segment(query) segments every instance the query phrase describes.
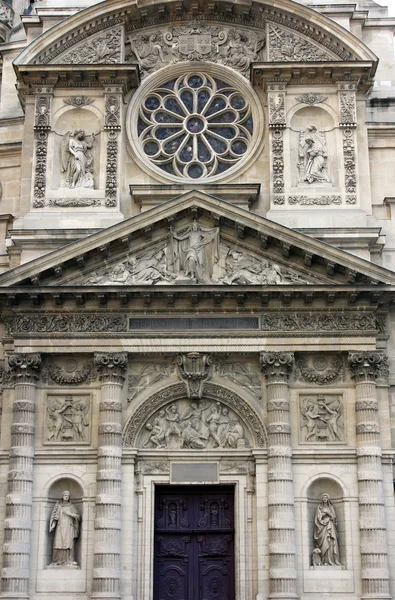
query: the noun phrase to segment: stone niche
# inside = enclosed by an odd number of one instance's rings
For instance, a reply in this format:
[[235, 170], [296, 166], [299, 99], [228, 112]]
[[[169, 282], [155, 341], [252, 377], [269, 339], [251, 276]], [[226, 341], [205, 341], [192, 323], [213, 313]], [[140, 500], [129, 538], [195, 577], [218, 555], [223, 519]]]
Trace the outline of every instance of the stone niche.
[[295, 112], [291, 120], [289, 133], [290, 177], [289, 185], [293, 192], [306, 195], [323, 194], [339, 191], [339, 156], [334, 119], [330, 113], [322, 107], [310, 106], [301, 108]]
[[[80, 484], [73, 478], [65, 476], [58, 479], [50, 486], [45, 504], [42, 508], [40, 526], [39, 547], [37, 561], [37, 592], [81, 593], [86, 591], [87, 549], [87, 512], [84, 508], [84, 493]], [[78, 564], [72, 567], [52, 566], [52, 558], [54, 534], [49, 532], [49, 527], [51, 515], [56, 503], [62, 499], [62, 495], [65, 490], [70, 491], [70, 498], [71, 502], [81, 515], [79, 536], [75, 541], [75, 559]]]

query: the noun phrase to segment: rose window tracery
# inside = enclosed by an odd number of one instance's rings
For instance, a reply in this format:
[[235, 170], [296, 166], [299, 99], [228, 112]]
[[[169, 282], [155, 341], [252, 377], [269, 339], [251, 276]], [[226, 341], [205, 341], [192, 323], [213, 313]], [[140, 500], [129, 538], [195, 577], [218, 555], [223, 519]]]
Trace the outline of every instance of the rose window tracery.
[[151, 163], [167, 174], [180, 178], [194, 180], [214, 177], [225, 172], [243, 159], [251, 146], [254, 129], [254, 125], [251, 106], [248, 97], [233, 85], [216, 77], [201, 73], [188, 73], [156, 87], [147, 93], [140, 104], [137, 126], [137, 133], [141, 152]]

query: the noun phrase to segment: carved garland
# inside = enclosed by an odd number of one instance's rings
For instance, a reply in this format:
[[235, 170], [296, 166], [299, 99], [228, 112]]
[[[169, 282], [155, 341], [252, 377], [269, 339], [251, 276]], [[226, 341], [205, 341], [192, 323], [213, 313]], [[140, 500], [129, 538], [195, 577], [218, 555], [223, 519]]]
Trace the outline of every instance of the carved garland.
[[[124, 429], [123, 436], [123, 445], [126, 447], [135, 447], [136, 441], [141, 429], [152, 414], [166, 404], [172, 401], [185, 398], [187, 396], [185, 383], [176, 383], [158, 392], [152, 396], [141, 405], [137, 409], [129, 418]], [[256, 447], [267, 447], [267, 436], [265, 428], [262, 422], [256, 413], [242, 398], [231, 391], [221, 386], [206, 382], [204, 390], [204, 396], [210, 399], [222, 402], [236, 412], [241, 418], [253, 437]]]
[[51, 105], [53, 88], [36, 88], [35, 117], [34, 131], [36, 143], [35, 146], [36, 163], [34, 179], [33, 198], [33, 208], [41, 208], [45, 205], [46, 181], [48, 143], [48, 137], [51, 130]]
[[115, 89], [116, 93], [112, 93], [113, 89], [109, 88], [105, 91], [110, 94], [106, 96], [105, 109], [105, 123], [104, 130], [108, 132], [107, 145], [106, 191], [106, 195], [105, 206], [112, 207], [116, 206], [117, 199], [118, 159], [118, 154], [120, 123], [121, 102], [120, 99], [119, 89]]

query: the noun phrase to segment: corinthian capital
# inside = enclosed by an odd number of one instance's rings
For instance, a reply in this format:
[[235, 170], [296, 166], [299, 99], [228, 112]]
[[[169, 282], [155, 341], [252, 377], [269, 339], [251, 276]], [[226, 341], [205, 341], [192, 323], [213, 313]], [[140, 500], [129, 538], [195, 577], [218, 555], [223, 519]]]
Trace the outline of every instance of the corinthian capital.
[[280, 383], [286, 383], [290, 374], [294, 366], [294, 352], [261, 352], [260, 360], [261, 362], [261, 368], [269, 383], [279, 382]]
[[364, 382], [376, 382], [379, 380], [386, 380], [389, 374], [388, 363], [388, 358], [384, 353], [376, 351], [362, 351], [358, 352], [348, 352], [348, 361], [351, 373], [351, 375], [357, 383]]
[[100, 379], [102, 383], [116, 383], [123, 384], [126, 376], [127, 363], [128, 361], [127, 352], [117, 352], [103, 353], [99, 352], [94, 354], [94, 362], [98, 370]]
[[16, 384], [29, 383], [34, 383], [38, 380], [41, 366], [41, 355], [38, 353], [15, 353], [7, 355], [8, 371], [11, 377], [15, 382]]

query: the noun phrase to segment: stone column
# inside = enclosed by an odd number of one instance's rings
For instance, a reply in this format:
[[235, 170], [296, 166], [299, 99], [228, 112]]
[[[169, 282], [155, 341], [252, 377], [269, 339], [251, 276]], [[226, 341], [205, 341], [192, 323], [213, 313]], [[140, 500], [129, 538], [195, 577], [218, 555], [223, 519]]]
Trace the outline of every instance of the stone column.
[[288, 378], [294, 364], [294, 356], [292, 352], [261, 352], [261, 366], [267, 380], [268, 398], [268, 500], [269, 522], [270, 592], [269, 598], [288, 600], [297, 598], [296, 589], [294, 500], [293, 490], [291, 432], [289, 408], [289, 391]]
[[94, 361], [98, 369], [101, 383], [101, 393], [99, 427], [97, 484], [95, 526], [94, 565], [92, 598], [120, 598], [120, 578], [121, 572], [120, 563], [121, 541], [121, 468], [122, 446], [122, 406], [121, 397], [123, 384], [125, 380], [127, 363], [127, 353], [96, 353]]
[[15, 380], [15, 393], [13, 407], [13, 423], [11, 429], [11, 445], [9, 455], [9, 461], [8, 482], [6, 504], [6, 516], [4, 524], [4, 536], [2, 582], [2, 588], [1, 597], [6, 598], [28, 598], [29, 566], [31, 547], [33, 470], [35, 420], [36, 383], [39, 377], [41, 362], [40, 354], [32, 353], [30, 354], [9, 354], [8, 359], [8, 368], [10, 377]]
[[352, 376], [355, 380], [356, 396], [356, 416], [357, 460], [359, 495], [359, 511], [361, 555], [362, 599], [379, 600], [391, 598], [389, 586], [389, 574], [387, 548], [386, 521], [383, 484], [383, 475], [381, 459], [380, 431], [378, 413], [378, 403], [376, 389], [376, 379], [382, 375], [382, 371], [387, 371], [388, 358], [380, 352], [349, 352], [348, 360]]

